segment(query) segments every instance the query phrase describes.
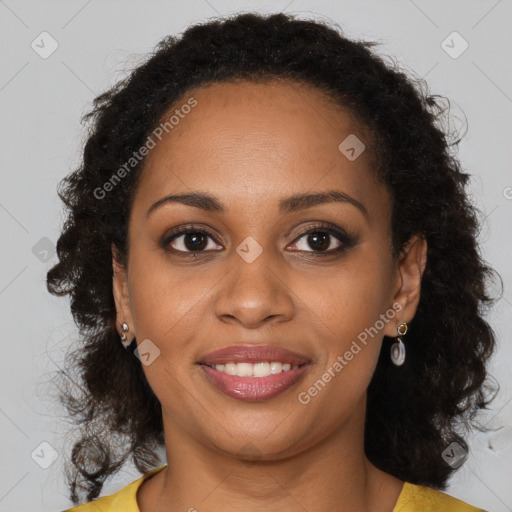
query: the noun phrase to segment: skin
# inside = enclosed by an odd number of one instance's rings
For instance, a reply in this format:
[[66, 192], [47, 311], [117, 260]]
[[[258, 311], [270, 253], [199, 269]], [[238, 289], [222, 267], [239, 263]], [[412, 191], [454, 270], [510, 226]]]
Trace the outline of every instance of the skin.
[[[148, 337], [160, 350], [160, 355], [143, 370], [162, 407], [168, 467], [142, 484], [137, 495], [140, 511], [185, 511], [194, 508], [202, 512], [331, 510], [392, 512], [404, 482], [372, 466], [364, 452], [364, 425], [367, 388], [375, 368], [384, 335], [395, 337], [399, 323], [413, 319], [419, 299], [421, 277], [426, 261], [426, 241], [415, 236], [395, 260], [391, 253], [391, 202], [386, 188], [376, 178], [369, 149], [350, 162], [337, 147], [351, 133], [370, 146], [366, 131], [344, 110], [332, 104], [322, 91], [292, 82], [276, 81], [261, 85], [246, 82], [215, 84], [188, 92], [180, 106], [192, 95], [199, 104], [148, 154], [129, 220], [130, 248], [127, 269], [118, 264], [113, 250], [114, 279], [113, 284], [118, 326], [125, 321], [139, 344]], [[197, 362], [210, 351], [239, 343], [274, 344], [307, 355], [313, 362], [301, 381], [282, 394], [265, 402], [249, 403], [227, 397], [208, 382]], [[314, 385], [360, 334], [395, 304], [402, 309], [306, 406], [298, 401], [298, 394]], [[209, 230], [215, 238], [204, 237], [204, 253], [194, 257], [167, 252], [158, 243], [171, 228], [189, 223]], [[300, 232], [323, 221], [332, 222], [355, 237], [357, 242], [339, 254], [316, 256], [321, 251]], [[363, 204], [367, 214], [348, 202], [322, 204], [290, 213], [279, 212], [278, 201], [293, 194], [330, 191], [338, 189]], [[168, 194], [197, 192], [213, 194], [224, 204], [225, 213], [209, 212], [187, 205], [170, 202], [146, 215], [151, 205]], [[251, 264], [241, 258], [235, 249], [250, 235], [264, 250]], [[173, 249], [187, 251], [183, 234], [172, 242]], [[329, 250], [341, 244], [331, 235]]]

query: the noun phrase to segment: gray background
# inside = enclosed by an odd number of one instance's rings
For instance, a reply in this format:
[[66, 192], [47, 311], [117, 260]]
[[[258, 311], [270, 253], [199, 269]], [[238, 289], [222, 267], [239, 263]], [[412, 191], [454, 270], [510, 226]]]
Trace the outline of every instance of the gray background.
[[[180, 32], [192, 23], [211, 17], [255, 9], [265, 12], [285, 11], [307, 18], [335, 20], [351, 37], [383, 42], [379, 52], [396, 57], [400, 63], [428, 80], [432, 92], [447, 95], [453, 102], [453, 114], [462, 121], [466, 115], [469, 129], [459, 149], [464, 168], [472, 173], [472, 196], [486, 219], [480, 236], [484, 257], [502, 274], [506, 291], [490, 317], [499, 338], [499, 347], [490, 369], [502, 388], [490, 411], [482, 415], [482, 423], [501, 428], [487, 434], [472, 433], [468, 460], [451, 481], [447, 492], [491, 512], [512, 511], [512, 396], [510, 327], [512, 323], [510, 214], [512, 205], [511, 144], [512, 3], [506, 0], [478, 1], [438, 1], [416, 0], [384, 1], [254, 1], [198, 0], [185, 2], [92, 0], [44, 1], [0, 0], [0, 106], [2, 117], [0, 140], [0, 222], [2, 238], [2, 264], [0, 268], [0, 300], [2, 356], [0, 360], [2, 381], [0, 400], [0, 511], [58, 511], [69, 506], [61, 468], [72, 441], [51, 391], [51, 373], [60, 367], [65, 350], [77, 341], [68, 301], [47, 294], [44, 274], [56, 261], [54, 247], [63, 218], [62, 207], [56, 195], [56, 185], [78, 162], [84, 136], [79, 120], [93, 98], [126, 74], [164, 35]], [[467, 50], [455, 59], [440, 44], [455, 30], [470, 44]], [[106, 485], [102, 494], [110, 494], [141, 475], [128, 466]], [[43, 59], [30, 45], [39, 44], [39, 52], [51, 50], [51, 40], [41, 32], [47, 31], [59, 46], [54, 53]], [[452, 53], [462, 50], [463, 40], [448, 38]]]

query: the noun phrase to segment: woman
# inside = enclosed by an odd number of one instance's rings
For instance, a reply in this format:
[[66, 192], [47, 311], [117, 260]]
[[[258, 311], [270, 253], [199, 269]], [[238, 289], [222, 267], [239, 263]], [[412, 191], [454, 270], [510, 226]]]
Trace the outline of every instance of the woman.
[[[462, 172], [447, 135], [439, 126], [444, 114], [443, 102], [428, 94], [424, 84], [385, 64], [371, 49], [372, 43], [350, 41], [328, 25], [281, 15], [244, 14], [191, 27], [179, 38], [167, 37], [153, 55], [124, 81], [95, 100], [95, 108], [87, 117], [94, 121], [80, 168], [65, 179], [59, 192], [70, 213], [58, 243], [59, 263], [47, 273], [50, 292], [68, 295], [85, 343], [69, 362], [81, 371], [83, 395], [64, 394], [64, 400], [83, 433], [73, 448], [68, 474], [72, 503], [97, 500], [69, 510], [135, 511], [220, 510], [470, 511], [479, 510], [442, 492], [450, 475], [462, 464], [467, 447], [461, 431], [490, 399], [484, 392], [487, 362], [494, 349], [494, 334], [481, 312], [490, 302], [484, 287], [492, 271], [479, 256], [476, 240], [478, 218], [464, 191], [469, 176]], [[144, 475], [115, 494], [98, 499], [104, 482], [130, 458]], [[154, 468], [160, 446], [164, 446], [168, 463]]]

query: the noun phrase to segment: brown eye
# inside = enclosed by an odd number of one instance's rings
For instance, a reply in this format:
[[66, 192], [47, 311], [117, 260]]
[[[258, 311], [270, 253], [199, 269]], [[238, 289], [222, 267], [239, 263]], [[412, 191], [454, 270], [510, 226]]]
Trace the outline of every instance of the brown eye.
[[307, 242], [313, 249], [317, 250], [324, 251], [329, 249], [331, 235], [327, 233], [323, 232], [315, 232], [307, 235]]
[[204, 250], [207, 246], [208, 243], [207, 238], [204, 234], [200, 233], [187, 233], [183, 235], [183, 245], [187, 250], [191, 251]]
[[342, 229], [325, 222], [321, 225], [315, 226], [300, 234], [295, 240], [291, 246], [297, 250], [312, 253], [316, 255], [339, 253], [346, 249], [355, 245], [356, 241]]
[[176, 232], [162, 241], [162, 245], [167, 249], [172, 251], [185, 253], [204, 252], [207, 250], [215, 250], [218, 248], [222, 249], [222, 247], [217, 245], [211, 234], [204, 230], [192, 229], [189, 228]]
[[343, 244], [330, 234], [324, 231], [312, 231], [314, 232], [306, 233], [299, 238], [299, 242], [295, 242], [294, 245], [296, 245], [298, 250], [304, 251], [308, 251], [308, 247], [314, 251], [322, 252], [335, 250]]

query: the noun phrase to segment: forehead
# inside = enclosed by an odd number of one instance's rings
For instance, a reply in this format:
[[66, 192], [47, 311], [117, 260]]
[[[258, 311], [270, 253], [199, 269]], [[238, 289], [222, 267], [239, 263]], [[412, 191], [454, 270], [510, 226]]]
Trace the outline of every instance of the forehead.
[[[341, 188], [349, 194], [361, 197], [369, 194], [369, 187], [378, 187], [376, 175], [372, 168], [370, 151], [365, 149], [355, 160], [349, 160], [339, 147], [348, 138], [355, 137], [368, 148], [370, 143], [366, 130], [350, 113], [334, 103], [325, 93], [311, 86], [287, 81], [256, 83], [241, 81], [215, 84], [190, 90], [163, 117], [164, 122], [174, 114], [172, 129], [163, 132], [160, 141], [154, 137], [156, 144], [146, 158], [138, 195], [145, 203], [171, 192], [188, 192], [200, 189], [233, 203], [248, 193], [252, 201], [270, 201], [291, 192], [304, 192], [311, 189]], [[181, 108], [192, 100], [196, 102], [193, 108]]]

